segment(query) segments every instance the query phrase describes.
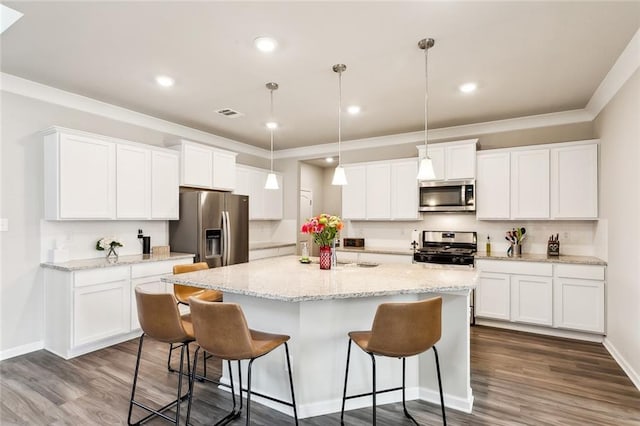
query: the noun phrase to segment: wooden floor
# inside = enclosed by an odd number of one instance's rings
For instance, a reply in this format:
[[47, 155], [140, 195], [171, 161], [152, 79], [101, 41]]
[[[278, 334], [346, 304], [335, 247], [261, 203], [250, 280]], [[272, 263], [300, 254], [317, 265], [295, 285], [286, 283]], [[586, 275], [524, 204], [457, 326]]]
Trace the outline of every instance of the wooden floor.
[[[472, 386], [475, 398], [473, 415], [448, 410], [447, 416], [449, 425], [640, 425], [640, 394], [601, 344], [580, 342], [484, 327], [472, 327]], [[134, 340], [67, 361], [45, 351], [41, 351], [0, 362], [0, 425], [97, 425], [126, 424], [130, 387], [138, 341]], [[176, 382], [176, 375], [167, 373], [165, 367], [167, 345], [148, 341], [141, 368], [140, 396], [168, 401]], [[229, 394], [217, 390], [211, 385], [199, 384], [196, 388], [192, 424], [210, 424], [224, 413], [230, 402]], [[441, 425], [439, 406], [419, 401], [409, 401], [408, 408], [422, 425]], [[252, 407], [252, 425], [292, 425], [291, 418], [255, 403]], [[382, 405], [378, 411], [378, 425], [411, 425], [402, 414], [401, 404]], [[370, 425], [370, 409], [346, 412], [346, 425]], [[339, 425], [339, 414], [300, 420], [301, 425]], [[157, 419], [147, 424], [167, 424]], [[244, 418], [233, 423], [244, 424]]]

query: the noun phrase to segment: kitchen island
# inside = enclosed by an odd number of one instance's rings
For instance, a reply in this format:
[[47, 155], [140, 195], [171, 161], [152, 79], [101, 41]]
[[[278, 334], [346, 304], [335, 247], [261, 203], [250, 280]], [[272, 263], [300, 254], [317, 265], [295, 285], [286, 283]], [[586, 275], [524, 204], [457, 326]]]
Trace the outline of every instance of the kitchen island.
[[[419, 300], [439, 296], [443, 297], [442, 338], [437, 345], [440, 355], [446, 407], [470, 412], [473, 400], [470, 384], [469, 294], [476, 281], [476, 273], [472, 270], [432, 268], [425, 264], [382, 264], [375, 266], [368, 264], [344, 264], [329, 270], [320, 270], [317, 263], [301, 264], [296, 256], [285, 256], [242, 264], [166, 277], [162, 281], [224, 291], [224, 301], [239, 303], [243, 309], [250, 327], [259, 330], [290, 335], [292, 366], [299, 416], [303, 418], [340, 411], [348, 337], [347, 331], [370, 329], [377, 306], [381, 303]], [[407, 360], [407, 399], [422, 399], [438, 404], [439, 400], [433, 352], [429, 351]], [[288, 400], [289, 394], [283, 353], [278, 352], [257, 361], [252, 387], [257, 391]], [[369, 392], [371, 388], [370, 359], [361, 351], [353, 351], [349, 382], [349, 393]], [[398, 359], [378, 358], [378, 389], [398, 386], [401, 382], [401, 363]], [[400, 391], [378, 395], [378, 404], [401, 401]], [[371, 405], [370, 397], [347, 401], [347, 410]], [[261, 402], [280, 411], [291, 414], [290, 408], [256, 398]]]

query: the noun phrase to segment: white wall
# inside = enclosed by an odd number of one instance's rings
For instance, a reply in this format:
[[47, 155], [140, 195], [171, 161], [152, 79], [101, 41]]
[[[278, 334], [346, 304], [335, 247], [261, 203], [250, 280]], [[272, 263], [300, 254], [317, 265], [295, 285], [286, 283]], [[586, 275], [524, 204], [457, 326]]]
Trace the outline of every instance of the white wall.
[[600, 163], [600, 209], [601, 223], [598, 232], [609, 237], [600, 241], [599, 254], [608, 260], [607, 277], [607, 332], [606, 345], [635, 381], [636, 386], [640, 389], [640, 182], [640, 71], [637, 70], [605, 108], [596, 119], [596, 131], [601, 140]]

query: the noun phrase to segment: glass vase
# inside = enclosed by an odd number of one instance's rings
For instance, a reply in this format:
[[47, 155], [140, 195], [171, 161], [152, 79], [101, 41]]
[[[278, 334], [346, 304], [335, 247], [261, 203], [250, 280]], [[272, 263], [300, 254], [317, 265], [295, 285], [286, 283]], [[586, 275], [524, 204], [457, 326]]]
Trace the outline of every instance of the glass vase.
[[331, 263], [332, 251], [330, 246], [321, 246], [320, 249], [320, 269], [324, 269], [327, 270], [331, 269]]

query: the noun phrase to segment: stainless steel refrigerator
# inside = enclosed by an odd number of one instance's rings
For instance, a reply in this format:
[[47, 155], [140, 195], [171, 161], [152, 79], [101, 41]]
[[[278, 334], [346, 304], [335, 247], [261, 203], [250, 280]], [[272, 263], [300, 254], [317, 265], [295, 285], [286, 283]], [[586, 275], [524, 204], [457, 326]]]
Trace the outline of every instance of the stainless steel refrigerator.
[[195, 262], [206, 262], [210, 268], [248, 262], [249, 244], [249, 214], [248, 210], [249, 196], [221, 192], [183, 189], [180, 194], [179, 210], [180, 220], [169, 222], [169, 243], [173, 252], [195, 253]]

